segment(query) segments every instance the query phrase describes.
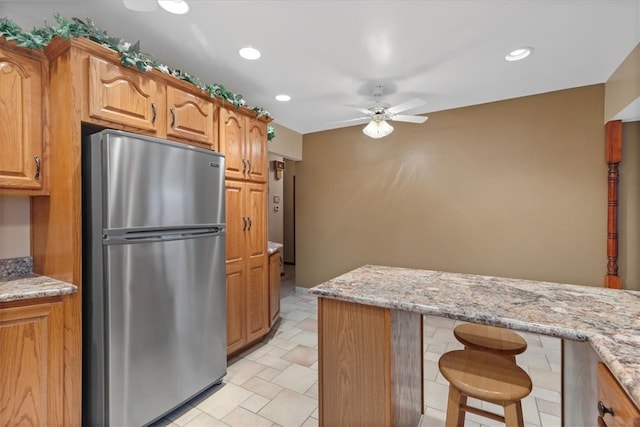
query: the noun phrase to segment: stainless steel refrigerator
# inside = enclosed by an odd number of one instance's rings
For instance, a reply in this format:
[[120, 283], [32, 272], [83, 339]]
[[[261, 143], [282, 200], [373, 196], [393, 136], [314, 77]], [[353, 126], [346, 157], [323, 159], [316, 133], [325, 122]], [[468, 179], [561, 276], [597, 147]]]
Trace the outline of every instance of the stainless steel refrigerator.
[[84, 425], [137, 426], [151, 423], [205, 389], [220, 382], [226, 371], [225, 209], [224, 196], [224, 156], [214, 152], [168, 141], [112, 130], [105, 130], [84, 138], [83, 145], [83, 420]]

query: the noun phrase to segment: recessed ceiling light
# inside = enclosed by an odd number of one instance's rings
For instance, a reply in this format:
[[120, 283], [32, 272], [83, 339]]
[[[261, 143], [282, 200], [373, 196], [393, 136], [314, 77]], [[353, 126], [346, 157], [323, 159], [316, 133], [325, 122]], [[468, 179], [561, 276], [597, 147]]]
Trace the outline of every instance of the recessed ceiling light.
[[288, 95], [284, 94], [280, 94], [276, 96], [275, 99], [282, 102], [287, 102], [291, 100], [291, 97]]
[[183, 0], [157, 0], [158, 4], [165, 10], [171, 13], [176, 14], [184, 14], [188, 12], [189, 8], [188, 4]]
[[260, 51], [252, 47], [245, 47], [239, 50], [239, 52], [240, 56], [248, 60], [255, 60], [260, 59], [261, 55]]
[[133, 11], [146, 12], [150, 12], [154, 11], [158, 9], [158, 5], [157, 1], [151, 0], [123, 0], [123, 3], [126, 8]]
[[533, 48], [529, 47], [523, 47], [515, 50], [506, 55], [504, 59], [511, 62], [521, 60], [527, 57], [533, 52]]

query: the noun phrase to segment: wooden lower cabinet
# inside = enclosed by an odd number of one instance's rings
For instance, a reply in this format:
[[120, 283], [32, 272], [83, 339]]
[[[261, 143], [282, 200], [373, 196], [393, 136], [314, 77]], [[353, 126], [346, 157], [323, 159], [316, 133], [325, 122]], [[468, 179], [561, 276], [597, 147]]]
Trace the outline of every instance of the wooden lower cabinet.
[[18, 304], [0, 303], [0, 425], [57, 426], [63, 425], [63, 303], [61, 298], [33, 300]]
[[240, 181], [226, 180], [226, 216], [227, 220], [226, 233], [227, 238], [226, 259], [227, 317], [227, 353], [232, 354], [263, 337], [269, 330], [267, 230], [266, 203], [267, 192], [266, 185]]
[[626, 394], [609, 369], [602, 362], [598, 362], [598, 408], [599, 416], [597, 421], [599, 426], [612, 427], [640, 427], [640, 411]]
[[280, 274], [281, 254], [279, 250], [269, 256], [269, 325], [272, 326], [278, 318], [280, 311]]

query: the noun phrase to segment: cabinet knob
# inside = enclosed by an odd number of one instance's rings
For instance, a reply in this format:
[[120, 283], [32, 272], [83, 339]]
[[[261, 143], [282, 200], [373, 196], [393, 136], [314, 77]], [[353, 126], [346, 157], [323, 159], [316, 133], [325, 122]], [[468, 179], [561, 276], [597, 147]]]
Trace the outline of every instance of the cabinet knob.
[[598, 401], [597, 407], [599, 415], [603, 418], [605, 414], [610, 414], [611, 416], [615, 416], [613, 408], [607, 407], [606, 407], [602, 401]]
[[36, 170], [34, 178], [35, 180], [39, 180], [41, 171], [41, 162], [40, 157], [36, 155], [35, 157], [34, 155], [34, 159], [36, 166]]

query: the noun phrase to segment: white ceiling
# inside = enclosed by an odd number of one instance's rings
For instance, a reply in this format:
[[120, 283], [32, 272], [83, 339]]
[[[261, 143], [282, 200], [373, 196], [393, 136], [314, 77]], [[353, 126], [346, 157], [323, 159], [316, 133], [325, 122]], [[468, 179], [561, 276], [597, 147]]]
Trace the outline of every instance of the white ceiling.
[[[249, 105], [266, 108], [277, 123], [303, 134], [343, 126], [334, 122], [363, 116], [350, 105], [370, 106], [373, 102], [372, 89], [380, 83], [387, 89], [383, 101], [395, 105], [416, 97], [426, 100], [425, 107], [406, 113], [424, 113], [562, 89], [605, 82], [640, 40], [640, 0], [603, 0], [599, 1], [557, 0], [341, 1], [337, 0], [317, 1], [221, 1], [189, 0], [190, 12], [185, 15], [172, 15], [158, 8], [151, 12], [136, 12], [126, 9], [122, 0], [61, 0], [57, 1], [3, 0], [0, 4], [0, 16], [9, 18], [26, 29], [51, 21], [55, 10], [67, 17], [88, 17], [111, 35], [133, 42], [140, 40], [143, 50], [152, 54], [163, 64], [198, 76], [203, 83], [222, 83], [231, 91], [243, 94]], [[505, 53], [522, 46], [531, 46], [536, 50], [532, 56], [520, 62], [509, 63], [504, 60]], [[263, 52], [259, 61], [246, 61], [238, 56], [238, 49], [250, 44]], [[276, 102], [274, 95], [288, 93], [293, 99], [287, 103]]]

